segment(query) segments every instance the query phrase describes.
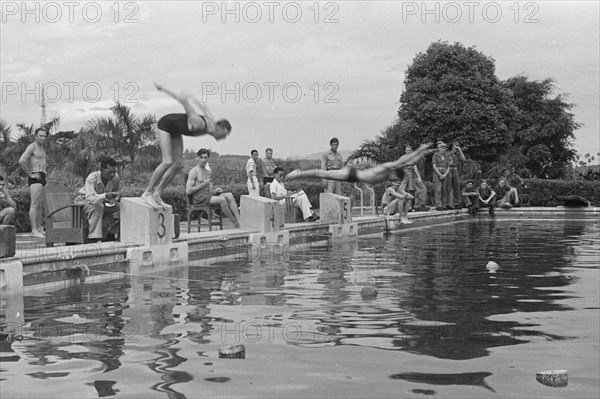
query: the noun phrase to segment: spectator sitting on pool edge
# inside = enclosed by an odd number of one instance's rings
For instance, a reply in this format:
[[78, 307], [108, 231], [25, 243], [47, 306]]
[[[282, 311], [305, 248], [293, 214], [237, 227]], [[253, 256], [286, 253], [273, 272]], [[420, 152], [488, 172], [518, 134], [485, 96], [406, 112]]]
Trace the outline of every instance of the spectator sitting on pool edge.
[[513, 187], [508, 186], [505, 178], [501, 177], [495, 190], [498, 199], [497, 206], [507, 209], [511, 208], [515, 205], [519, 203], [518, 195], [516, 189]]
[[411, 206], [411, 200], [415, 198], [405, 191], [406, 182], [394, 181], [391, 186], [387, 188], [382, 197], [381, 204], [384, 214], [388, 216], [394, 215], [395, 213], [400, 212], [400, 222], [403, 224], [410, 224], [414, 223], [406, 217]]
[[495, 199], [496, 193], [492, 188], [488, 186], [488, 181], [484, 179], [480, 181], [480, 186], [477, 190], [479, 197], [480, 207], [489, 207], [489, 212], [490, 216], [494, 217], [495, 215], [494, 209], [495, 205]]
[[468, 208], [468, 214], [474, 215], [478, 213], [479, 209], [479, 192], [475, 189], [473, 181], [468, 180], [465, 187], [462, 191], [462, 197], [464, 205]]

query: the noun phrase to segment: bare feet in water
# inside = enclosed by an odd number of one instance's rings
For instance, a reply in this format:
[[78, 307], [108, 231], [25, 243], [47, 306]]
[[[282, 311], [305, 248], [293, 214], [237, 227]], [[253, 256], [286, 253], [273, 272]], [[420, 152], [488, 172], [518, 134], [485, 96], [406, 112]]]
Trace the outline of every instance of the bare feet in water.
[[153, 195], [149, 193], [144, 192], [141, 196], [141, 200], [142, 199], [155, 210], [157, 210], [161, 207], [156, 201]]
[[36, 231], [32, 231], [31, 236], [34, 237], [41, 238], [45, 238], [45, 236], [42, 232]]

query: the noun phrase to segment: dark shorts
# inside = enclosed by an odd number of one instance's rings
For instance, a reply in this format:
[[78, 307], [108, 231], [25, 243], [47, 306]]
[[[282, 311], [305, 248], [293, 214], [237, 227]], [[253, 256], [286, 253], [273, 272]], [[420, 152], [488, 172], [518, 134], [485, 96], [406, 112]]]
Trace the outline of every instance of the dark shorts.
[[29, 177], [28, 180], [28, 186], [30, 186], [34, 184], [40, 184], [43, 186], [45, 186], [47, 182], [46, 181], [46, 173], [44, 172], [38, 172], [40, 176], [39, 178], [35, 178]]
[[[191, 132], [188, 127], [188, 118], [187, 114], [167, 114], [159, 120], [157, 125], [158, 129], [168, 132], [172, 137], [177, 137], [182, 135], [187, 136], [198, 136], [203, 135], [207, 133], [206, 128], [204, 130]], [[206, 123], [205, 116], [199, 115]]]
[[357, 170], [355, 167], [349, 166], [350, 170], [349, 171], [348, 182], [354, 183], [352, 182], [358, 182]]
[[194, 196], [193, 200], [193, 204], [196, 206], [209, 206], [212, 195], [210, 194], [202, 194]]

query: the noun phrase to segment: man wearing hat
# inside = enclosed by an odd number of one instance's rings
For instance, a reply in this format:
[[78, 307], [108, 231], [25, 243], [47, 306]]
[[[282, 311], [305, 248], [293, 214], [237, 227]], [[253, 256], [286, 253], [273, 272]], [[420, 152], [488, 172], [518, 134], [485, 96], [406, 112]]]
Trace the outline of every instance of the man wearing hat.
[[[323, 155], [321, 159], [321, 169], [329, 171], [330, 170], [340, 170], [343, 166], [343, 160], [341, 155], [337, 152], [339, 145], [339, 140], [335, 137], [330, 140], [330, 150]], [[328, 180], [327, 183], [326, 193], [333, 193], [341, 196], [341, 182], [339, 181]]]
[[446, 153], [447, 147], [446, 143], [440, 140], [437, 144], [438, 151], [432, 157], [434, 191], [434, 197], [436, 210], [440, 211], [446, 209], [452, 209], [448, 203], [448, 194], [449, 190], [447, 177], [450, 171], [448, 163], [448, 157]]
[[466, 185], [462, 192], [462, 197], [464, 205], [468, 208], [468, 213], [474, 215], [478, 213], [480, 207], [479, 200], [479, 193], [475, 187], [473, 181], [469, 180]]

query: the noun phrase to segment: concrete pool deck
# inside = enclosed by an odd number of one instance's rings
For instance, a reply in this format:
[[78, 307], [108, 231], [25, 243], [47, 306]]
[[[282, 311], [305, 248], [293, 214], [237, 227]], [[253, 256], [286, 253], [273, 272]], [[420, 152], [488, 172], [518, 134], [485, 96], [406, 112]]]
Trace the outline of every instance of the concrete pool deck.
[[[187, 244], [187, 259], [190, 265], [199, 266], [230, 260], [246, 260], [250, 257], [285, 256], [300, 248], [316, 245], [325, 245], [333, 240], [353, 239], [361, 235], [381, 233], [387, 230], [397, 232], [442, 223], [454, 222], [471, 218], [466, 209], [458, 210], [418, 212], [410, 213], [409, 218], [415, 223], [408, 225], [400, 224], [397, 215], [390, 218], [389, 229], [386, 228], [387, 222], [385, 216], [353, 216], [352, 224], [356, 224], [356, 231], [351, 237], [336, 237], [332, 232], [331, 225], [325, 222], [295, 223], [287, 224], [279, 231], [289, 237], [285, 244], [268, 242], [265, 246], [265, 237], [261, 242], [251, 241], [262, 234], [259, 230], [235, 229], [225, 223], [224, 230], [218, 230], [187, 233], [187, 225], [181, 224], [181, 236], [173, 242]], [[9, 295], [13, 291], [7, 280], [22, 277], [22, 286], [25, 291], [48, 285], [69, 285], [81, 278], [82, 268], [89, 269], [88, 277], [108, 278], [111, 273], [150, 273], [170, 266], [168, 265], [137, 266], [131, 263], [132, 255], [139, 246], [135, 244], [120, 242], [111, 242], [55, 247], [46, 247], [43, 240], [30, 237], [25, 234], [18, 234], [15, 257], [0, 259], [2, 270], [2, 281], [0, 287], [3, 295]], [[597, 219], [600, 215], [600, 207], [573, 208], [557, 207], [552, 208], [530, 207], [508, 209], [496, 209], [496, 220], [514, 219]], [[484, 209], [477, 217], [481, 219], [491, 219]]]

